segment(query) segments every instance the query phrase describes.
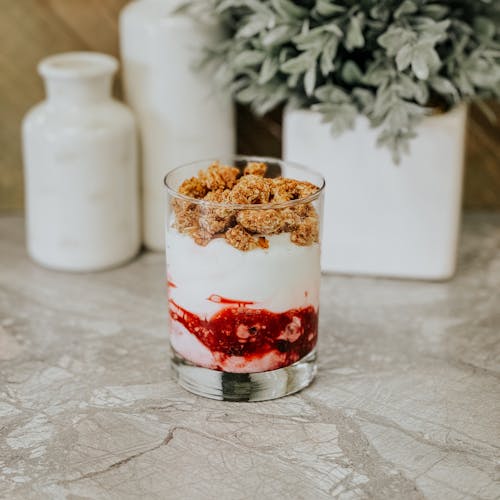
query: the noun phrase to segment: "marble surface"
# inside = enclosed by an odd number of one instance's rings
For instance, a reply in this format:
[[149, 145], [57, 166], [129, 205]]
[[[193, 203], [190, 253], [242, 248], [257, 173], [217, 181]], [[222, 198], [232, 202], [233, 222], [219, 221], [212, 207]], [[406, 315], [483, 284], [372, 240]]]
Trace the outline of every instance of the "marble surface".
[[163, 255], [147, 253], [125, 267], [98, 274], [74, 275], [47, 271], [30, 262], [23, 247], [23, 219], [14, 216], [0, 218], [0, 497], [11, 499], [72, 499], [93, 498], [116, 499], [315, 499], [335, 498], [418, 499], [499, 498], [500, 396], [500, 214], [472, 214], [465, 217], [458, 276], [446, 284], [329, 276], [322, 283], [320, 366], [315, 384], [297, 395], [266, 403], [225, 403], [197, 398], [178, 387], [169, 378]]

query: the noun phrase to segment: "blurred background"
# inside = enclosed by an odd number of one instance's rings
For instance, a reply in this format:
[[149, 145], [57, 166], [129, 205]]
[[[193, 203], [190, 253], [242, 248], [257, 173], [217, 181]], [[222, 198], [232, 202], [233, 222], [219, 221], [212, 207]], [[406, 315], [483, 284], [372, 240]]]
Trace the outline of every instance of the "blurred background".
[[[118, 13], [128, 0], [0, 0], [0, 32], [2, 36], [0, 53], [0, 213], [23, 210], [23, 178], [20, 141], [20, 125], [23, 116], [32, 105], [43, 99], [44, 94], [41, 80], [36, 71], [37, 63], [49, 54], [75, 50], [89, 50], [103, 52], [118, 56]], [[500, 154], [500, 123], [491, 124], [479, 110], [472, 106], [469, 117], [467, 135], [464, 207], [468, 209], [500, 210], [500, 170], [497, 165]], [[276, 112], [261, 119], [254, 118], [247, 109], [239, 106], [237, 116], [237, 129], [238, 151], [243, 154], [281, 155], [281, 112]], [[121, 80], [117, 77], [114, 92], [117, 97], [121, 98]], [[500, 105], [493, 103], [496, 114], [500, 117]]]

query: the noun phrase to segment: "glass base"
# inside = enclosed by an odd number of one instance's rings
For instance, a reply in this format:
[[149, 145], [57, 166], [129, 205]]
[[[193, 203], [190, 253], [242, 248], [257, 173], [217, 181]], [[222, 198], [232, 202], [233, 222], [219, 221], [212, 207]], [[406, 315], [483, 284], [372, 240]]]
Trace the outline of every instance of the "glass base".
[[316, 351], [314, 350], [307, 355], [290, 366], [270, 371], [254, 373], [231, 373], [208, 369], [196, 366], [172, 351], [172, 368], [174, 377], [181, 387], [197, 395], [212, 399], [230, 401], [261, 401], [274, 399], [292, 394], [308, 386], [312, 381], [316, 373]]

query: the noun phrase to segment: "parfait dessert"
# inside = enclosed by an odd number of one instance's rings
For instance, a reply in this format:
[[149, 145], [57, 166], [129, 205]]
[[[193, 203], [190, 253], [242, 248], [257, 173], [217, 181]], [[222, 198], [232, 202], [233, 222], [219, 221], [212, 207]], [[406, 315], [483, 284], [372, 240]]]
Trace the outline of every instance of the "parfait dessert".
[[[166, 178], [168, 199], [167, 234], [166, 238], [170, 340], [174, 355], [174, 364], [205, 369], [198, 377], [209, 370], [227, 374], [262, 374], [297, 365], [303, 360], [311, 363], [317, 339], [320, 271], [320, 208], [323, 181], [307, 170], [289, 166], [279, 161], [238, 160], [235, 165], [218, 162], [203, 165], [199, 163], [174, 170]], [[286, 177], [287, 171], [297, 176]]]

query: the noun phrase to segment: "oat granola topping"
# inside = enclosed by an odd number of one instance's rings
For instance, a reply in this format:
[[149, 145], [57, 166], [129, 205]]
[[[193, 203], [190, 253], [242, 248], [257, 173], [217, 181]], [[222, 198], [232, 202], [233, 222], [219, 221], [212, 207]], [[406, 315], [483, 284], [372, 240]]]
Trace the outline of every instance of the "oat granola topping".
[[308, 217], [303, 219], [294, 231], [291, 232], [290, 238], [292, 242], [300, 246], [308, 246], [319, 240], [319, 231], [317, 217]]
[[270, 209], [266, 210], [242, 210], [237, 213], [237, 222], [247, 230], [253, 233], [273, 235], [282, 232], [283, 228], [283, 224], [279, 210]]
[[200, 199], [204, 197], [207, 194], [208, 190], [207, 186], [197, 177], [193, 177], [185, 180], [180, 186], [178, 191], [182, 194], [193, 198]]
[[261, 162], [249, 162], [245, 168], [244, 169], [244, 175], [255, 175], [259, 176], [264, 177], [267, 171], [267, 166], [265, 163]]
[[225, 236], [226, 241], [234, 247], [238, 249], [243, 251], [247, 251], [256, 248], [267, 248], [260, 242], [261, 238], [266, 241], [264, 237], [256, 237], [254, 236], [244, 228], [238, 224], [226, 231]]
[[[300, 246], [307, 246], [319, 241], [319, 226], [318, 215], [312, 203], [300, 203], [291, 207], [272, 209], [248, 209], [238, 210], [233, 208], [217, 207], [177, 199], [173, 199], [172, 206], [175, 217], [175, 227], [180, 232], [190, 235], [198, 245], [205, 246], [215, 237], [224, 237], [229, 244], [242, 251], [269, 247], [269, 241], [265, 236], [289, 232], [291, 242]], [[308, 182], [284, 178], [266, 178], [267, 164], [260, 162], [249, 162], [243, 170], [243, 176], [238, 168], [219, 164], [215, 162], [206, 169], [199, 172], [197, 176], [186, 180], [179, 186], [179, 193], [189, 197], [210, 202], [238, 204], [276, 204], [307, 197], [317, 191], [318, 187]]]
[[240, 174], [239, 168], [221, 165], [217, 162], [215, 162], [206, 169], [199, 172], [198, 177], [203, 184], [210, 191], [229, 189], [235, 185]]
[[177, 199], [172, 199], [172, 206], [175, 216], [175, 224], [177, 229], [181, 232], [188, 232], [197, 228], [198, 224], [199, 216], [197, 206], [196, 204], [181, 200]]
[[198, 245], [202, 246], [206, 246], [213, 238], [213, 233], [210, 232], [200, 227], [187, 231], [187, 235], [188, 233]]
[[239, 204], [264, 204], [269, 202], [271, 197], [271, 190], [272, 180], [257, 175], [249, 174], [242, 177], [237, 183], [231, 191], [230, 196], [231, 202]]

